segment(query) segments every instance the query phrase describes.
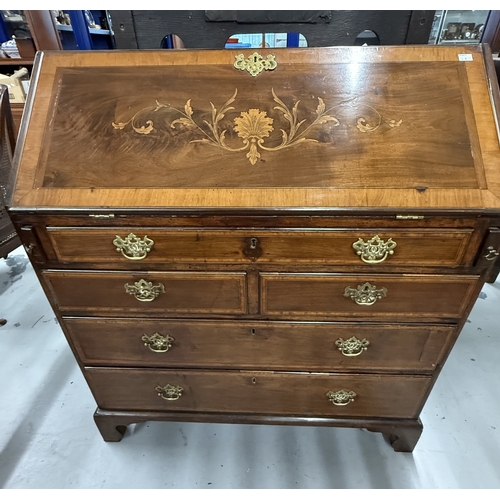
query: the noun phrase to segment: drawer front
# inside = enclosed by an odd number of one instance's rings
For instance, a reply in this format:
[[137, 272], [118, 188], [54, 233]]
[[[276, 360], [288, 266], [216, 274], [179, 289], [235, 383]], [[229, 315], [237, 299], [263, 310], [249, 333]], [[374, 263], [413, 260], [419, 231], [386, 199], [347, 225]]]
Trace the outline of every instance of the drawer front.
[[81, 360], [87, 365], [141, 366], [207, 368], [238, 368], [322, 371], [364, 370], [383, 371], [432, 371], [449, 345], [454, 328], [445, 326], [367, 325], [329, 323], [231, 322], [146, 320], [66, 318], [65, 324]]
[[[156, 370], [138, 369], [87, 368], [85, 372], [99, 407], [108, 410], [184, 411], [250, 413], [261, 414], [337, 416], [342, 417], [377, 417], [416, 418], [423, 403], [423, 399], [431, 379], [423, 376], [301, 374], [262, 372]], [[331, 403], [330, 396], [338, 403], [344, 403], [352, 399], [348, 404], [338, 405]]]
[[262, 263], [289, 263], [354, 265], [361, 264], [455, 266], [463, 264], [465, 251], [473, 233], [473, 229], [440, 229], [402, 230], [397, 229], [349, 230], [239, 230], [170, 230], [154, 228], [123, 228], [107, 229], [49, 228], [48, 232], [58, 259], [64, 262], [120, 263], [128, 266], [141, 261], [151, 264], [160, 263], [245, 263], [256, 261]]
[[463, 314], [477, 290], [478, 276], [399, 275], [352, 275], [261, 273], [261, 313], [267, 316], [317, 317], [317, 316], [362, 318], [401, 321], [424, 321], [433, 318], [451, 318], [458, 319]]
[[123, 312], [139, 314], [162, 314], [185, 313], [216, 314], [240, 314], [246, 312], [246, 273], [181, 273], [169, 272], [159, 273], [81, 272], [45, 271], [43, 275], [56, 298], [57, 303], [61, 311], [105, 312]]

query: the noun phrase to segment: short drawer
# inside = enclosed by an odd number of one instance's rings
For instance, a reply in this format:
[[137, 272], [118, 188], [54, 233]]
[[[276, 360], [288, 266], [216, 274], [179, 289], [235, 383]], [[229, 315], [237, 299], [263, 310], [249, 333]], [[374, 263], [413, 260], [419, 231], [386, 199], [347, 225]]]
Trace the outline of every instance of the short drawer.
[[159, 315], [180, 313], [205, 314], [238, 314], [245, 313], [247, 309], [246, 290], [246, 273], [224, 273], [164, 272], [135, 273], [115, 272], [90, 272], [45, 271], [43, 275], [50, 288], [61, 311], [104, 312], [124, 312], [138, 314], [155, 314]]
[[419, 414], [431, 378], [421, 376], [320, 374], [185, 370], [175, 370], [87, 368], [85, 374], [98, 405], [101, 409], [114, 410], [229, 412], [238, 413], [311, 416], [414, 418]]
[[86, 318], [65, 318], [65, 325], [81, 360], [85, 365], [212, 368], [267, 369], [321, 371], [368, 371], [431, 372], [446, 351], [451, 341], [454, 328], [450, 326], [366, 325], [335, 323], [267, 322], [200, 321], [104, 319]]
[[456, 266], [469, 263], [471, 257], [466, 257], [466, 250], [471, 239], [473, 229], [386, 229], [360, 230], [356, 229], [274, 230], [221, 230], [199, 229], [173, 230], [153, 228], [113, 228], [108, 229], [56, 228], [48, 228], [48, 234], [58, 259], [63, 262], [87, 262], [132, 265], [143, 260], [148, 263], [245, 263], [253, 261], [261, 263], [301, 263], [305, 264], [366, 265], [380, 264], [389, 265]]
[[261, 313], [266, 316], [288, 316], [309, 318], [321, 316], [377, 319], [409, 322], [414, 321], [427, 321], [431, 318], [460, 318], [477, 292], [478, 276], [406, 275], [313, 274], [261, 273]]

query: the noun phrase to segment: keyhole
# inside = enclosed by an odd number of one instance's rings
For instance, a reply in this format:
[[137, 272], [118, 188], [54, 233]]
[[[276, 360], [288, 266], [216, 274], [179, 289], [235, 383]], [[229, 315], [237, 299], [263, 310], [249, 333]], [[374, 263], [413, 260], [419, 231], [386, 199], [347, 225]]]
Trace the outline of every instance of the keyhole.
[[256, 334], [256, 329], [255, 328], [251, 328], [251, 334], [254, 335]]
[[254, 376], [251, 380], [253, 384], [256, 384], [257, 381], [255, 377]]
[[250, 241], [250, 248], [252, 249], [256, 249], [257, 247], [258, 239], [256, 238], [251, 238]]

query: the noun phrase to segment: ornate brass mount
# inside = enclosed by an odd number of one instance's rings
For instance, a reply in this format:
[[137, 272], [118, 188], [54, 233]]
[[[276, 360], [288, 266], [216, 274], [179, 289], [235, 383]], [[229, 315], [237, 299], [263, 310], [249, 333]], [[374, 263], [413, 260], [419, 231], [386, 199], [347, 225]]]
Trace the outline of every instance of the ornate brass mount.
[[394, 249], [398, 244], [390, 238], [386, 241], [383, 240], [377, 235], [365, 242], [362, 238], [359, 238], [352, 246], [363, 262], [370, 264], [376, 264], [385, 261], [388, 256], [394, 254]]
[[131, 232], [127, 237], [123, 239], [117, 235], [113, 242], [117, 251], [122, 253], [123, 256], [131, 260], [141, 260], [145, 258], [150, 251], [154, 244], [154, 241], [146, 236], [141, 239]]
[[243, 54], [239, 54], [234, 58], [236, 59], [234, 65], [235, 68], [243, 71], [247, 71], [251, 76], [255, 77], [265, 70], [272, 71], [277, 67], [277, 63], [274, 55], [269, 55], [264, 59], [261, 55], [255, 52], [246, 59]]
[[184, 389], [180, 386], [175, 386], [168, 384], [164, 386], [158, 386], [154, 388], [158, 392], [158, 396], [166, 400], [171, 401], [178, 400], [182, 395]]
[[165, 336], [162, 335], [157, 332], [150, 336], [144, 334], [141, 339], [148, 348], [152, 351], [157, 353], [161, 353], [166, 352], [171, 348], [173, 343], [175, 339], [169, 335]]
[[496, 259], [500, 254], [494, 247], [490, 246], [486, 248], [488, 252], [484, 257], [487, 258], [485, 259], [491, 261]]
[[344, 356], [351, 357], [358, 356], [368, 349], [367, 348], [370, 343], [365, 337], [361, 340], [354, 336], [346, 340], [344, 340], [341, 338], [335, 341], [335, 345], [337, 346], [339, 350]]
[[343, 389], [335, 392], [329, 391], [326, 395], [333, 404], [337, 406], [344, 406], [350, 403], [354, 402], [354, 398], [358, 395], [352, 391], [347, 391]]
[[356, 289], [350, 287], [346, 287], [344, 292], [344, 296], [350, 298], [359, 305], [373, 305], [377, 300], [381, 299], [387, 295], [387, 289], [384, 287], [380, 289], [377, 289], [376, 286], [367, 282], [362, 285], [358, 285]]
[[146, 281], [143, 279], [138, 280], [140, 281], [134, 283], [133, 285], [125, 284], [125, 289], [127, 293], [132, 295], [138, 300], [147, 302], [152, 301], [159, 296], [160, 293], [165, 293], [165, 289], [163, 284], [159, 283], [155, 285], [151, 282]]

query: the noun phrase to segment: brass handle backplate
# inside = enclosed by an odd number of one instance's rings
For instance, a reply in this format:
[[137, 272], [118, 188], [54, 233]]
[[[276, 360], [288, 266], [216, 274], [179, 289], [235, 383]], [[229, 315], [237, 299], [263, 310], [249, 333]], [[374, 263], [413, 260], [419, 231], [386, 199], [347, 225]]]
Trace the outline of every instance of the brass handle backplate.
[[173, 343], [175, 340], [174, 338], [168, 335], [164, 336], [156, 332], [152, 336], [143, 335], [141, 339], [148, 348], [152, 351], [157, 353], [161, 353], [166, 352], [171, 348]]
[[123, 239], [117, 235], [113, 241], [113, 244], [117, 247], [116, 250], [129, 260], [141, 260], [145, 258], [152, 248], [154, 244], [154, 241], [146, 236], [141, 239], [131, 232], [127, 237]]
[[493, 246], [488, 246], [487, 249], [488, 253], [483, 257], [487, 258], [485, 259], [491, 261], [496, 259], [500, 254]]
[[178, 400], [182, 395], [184, 389], [180, 386], [175, 386], [168, 384], [164, 386], [159, 386], [155, 387], [155, 392], [157, 390], [158, 396], [166, 400], [171, 401]]
[[165, 289], [163, 284], [159, 283], [155, 285], [151, 282], [145, 281], [144, 279], [140, 279], [140, 280], [132, 285], [128, 284], [129, 283], [125, 284], [125, 289], [127, 293], [132, 295], [138, 300], [147, 302], [152, 301], [160, 295], [161, 293], [165, 293]]
[[357, 395], [354, 391], [347, 391], [343, 389], [335, 392], [329, 391], [326, 395], [332, 404], [338, 406], [344, 406], [352, 403]]
[[377, 235], [365, 242], [361, 237], [352, 246], [363, 262], [370, 264], [377, 264], [385, 261], [388, 256], [394, 254], [394, 250], [398, 244], [390, 238], [386, 241], [383, 240]]
[[361, 340], [354, 336], [346, 340], [344, 340], [341, 338], [335, 341], [335, 345], [337, 346], [339, 351], [345, 356], [350, 357], [358, 356], [368, 349], [367, 348], [370, 343], [365, 337]]
[[350, 287], [346, 287], [344, 292], [344, 296], [353, 300], [356, 304], [361, 305], [373, 305], [377, 300], [381, 299], [387, 295], [387, 289], [384, 287], [380, 289], [377, 289], [376, 286], [367, 282], [362, 285], [358, 285], [356, 289]]

